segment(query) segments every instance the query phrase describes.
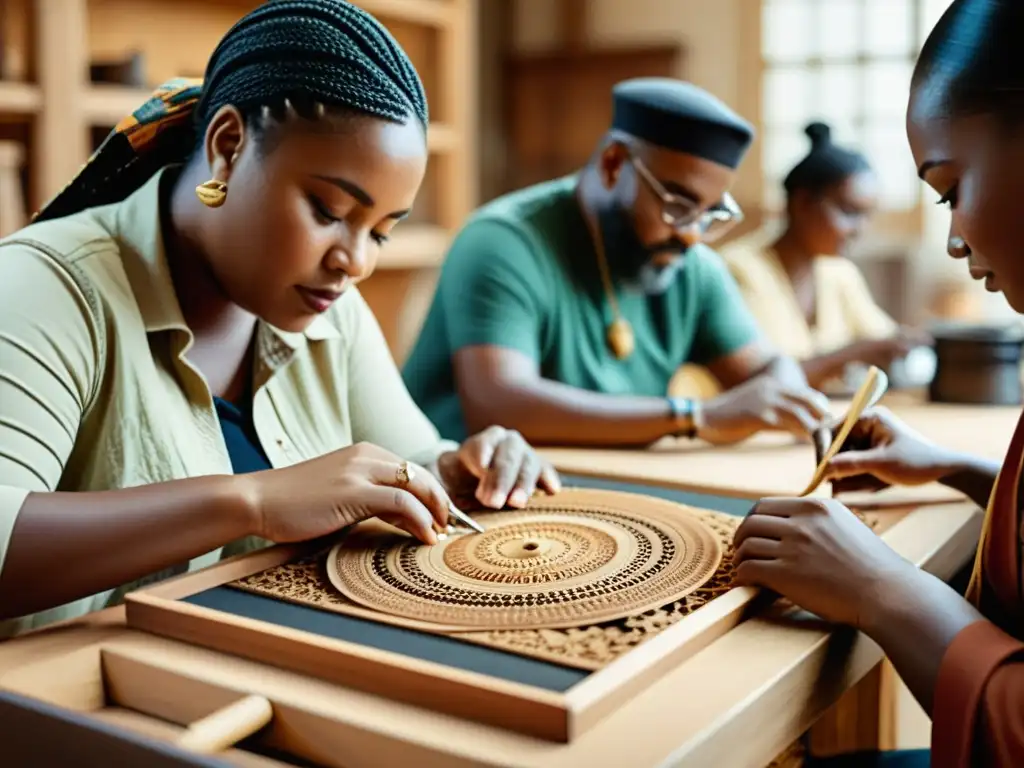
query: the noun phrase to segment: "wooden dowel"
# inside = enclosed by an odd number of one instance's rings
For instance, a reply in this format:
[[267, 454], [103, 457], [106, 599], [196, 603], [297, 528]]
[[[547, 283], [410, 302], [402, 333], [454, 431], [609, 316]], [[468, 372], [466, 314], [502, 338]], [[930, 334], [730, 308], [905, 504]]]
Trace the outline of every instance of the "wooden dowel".
[[177, 742], [178, 746], [197, 752], [209, 754], [221, 751], [252, 735], [271, 722], [273, 715], [272, 704], [263, 696], [249, 695], [191, 724]]

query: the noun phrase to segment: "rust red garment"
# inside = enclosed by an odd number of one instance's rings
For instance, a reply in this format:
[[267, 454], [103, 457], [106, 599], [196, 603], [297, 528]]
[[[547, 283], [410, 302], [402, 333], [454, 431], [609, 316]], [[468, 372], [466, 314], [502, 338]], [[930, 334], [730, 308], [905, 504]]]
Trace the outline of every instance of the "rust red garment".
[[987, 619], [968, 626], [955, 637], [942, 660], [935, 690], [932, 737], [932, 768], [967, 768], [978, 765], [987, 768], [1024, 768], [1024, 595], [1022, 588], [1022, 520], [1019, 493], [1024, 455], [1024, 418], [1022, 414], [991, 498], [988, 528], [982, 544], [982, 574], [978, 607]]

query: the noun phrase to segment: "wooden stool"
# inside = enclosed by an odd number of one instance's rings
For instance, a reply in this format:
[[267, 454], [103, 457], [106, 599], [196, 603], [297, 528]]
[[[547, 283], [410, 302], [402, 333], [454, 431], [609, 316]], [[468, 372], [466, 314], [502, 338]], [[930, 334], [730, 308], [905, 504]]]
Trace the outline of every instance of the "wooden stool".
[[26, 226], [28, 222], [20, 174], [25, 158], [25, 150], [19, 142], [0, 141], [0, 237], [6, 236]]

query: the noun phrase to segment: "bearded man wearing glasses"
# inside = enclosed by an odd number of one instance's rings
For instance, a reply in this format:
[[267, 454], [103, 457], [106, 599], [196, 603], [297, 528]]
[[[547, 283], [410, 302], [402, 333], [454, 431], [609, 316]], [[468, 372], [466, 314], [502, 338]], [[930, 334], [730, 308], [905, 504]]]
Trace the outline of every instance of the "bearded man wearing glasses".
[[[750, 125], [713, 96], [689, 83], [670, 79], [636, 79], [613, 88], [613, 124], [587, 166], [578, 173], [521, 190], [488, 203], [471, 217], [450, 247], [430, 311], [403, 373], [408, 390], [445, 437], [458, 440], [483, 425], [496, 423], [518, 431], [533, 444], [641, 446], [670, 435], [697, 437], [716, 443], [734, 443], [768, 427], [808, 436], [829, 418], [827, 398], [810, 388], [798, 363], [780, 354], [763, 336], [721, 258], [708, 247], [743, 216], [728, 190], [754, 135]], [[703, 402], [668, 396], [669, 379], [687, 362], [706, 366], [723, 387], [723, 393]]]

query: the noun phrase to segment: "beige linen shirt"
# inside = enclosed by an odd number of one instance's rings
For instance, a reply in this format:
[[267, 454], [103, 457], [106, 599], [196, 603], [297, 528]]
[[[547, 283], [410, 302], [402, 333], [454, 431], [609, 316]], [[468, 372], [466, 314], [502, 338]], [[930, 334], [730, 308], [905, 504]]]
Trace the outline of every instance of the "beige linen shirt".
[[738, 284], [746, 302], [768, 338], [784, 353], [801, 360], [832, 352], [857, 341], [887, 338], [898, 332], [898, 325], [875, 301], [864, 277], [855, 263], [841, 256], [819, 256], [812, 265], [816, 294], [815, 323], [808, 323], [788, 276], [770, 247], [771, 239], [762, 233], [755, 233], [722, 247], [720, 253]]
[[[185, 356], [194, 340], [177, 302], [163, 246], [159, 208], [160, 173], [123, 203], [97, 208], [59, 220], [32, 225], [0, 241], [0, 568], [25, 497], [31, 492], [109, 490], [199, 476], [233, 472], [208, 384]], [[302, 333], [286, 333], [260, 322], [255, 345], [253, 418], [259, 439], [273, 467], [284, 467], [366, 440], [412, 461], [427, 465], [455, 445], [444, 441], [409, 396], [374, 316], [357, 290], [351, 289]], [[28, 617], [0, 624], [0, 637], [116, 604], [137, 582]], [[192, 559], [189, 570], [205, 567], [225, 556], [267, 543], [248, 538]], [[147, 582], [168, 576], [170, 571], [148, 577]]]

